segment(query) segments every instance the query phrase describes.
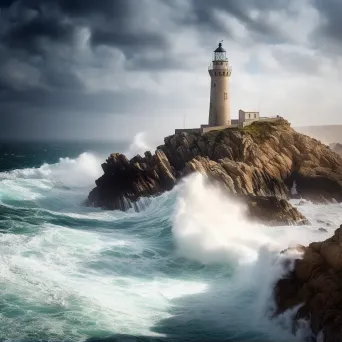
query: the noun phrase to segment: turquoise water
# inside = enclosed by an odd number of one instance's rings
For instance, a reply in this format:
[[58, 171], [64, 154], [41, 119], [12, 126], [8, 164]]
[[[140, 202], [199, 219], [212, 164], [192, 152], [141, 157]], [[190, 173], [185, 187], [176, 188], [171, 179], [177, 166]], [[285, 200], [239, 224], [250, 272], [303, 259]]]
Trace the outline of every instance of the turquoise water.
[[100, 166], [109, 152], [126, 151], [130, 147], [124, 144], [110, 147], [105, 144], [71, 144], [55, 143], [13, 144], [1, 145], [2, 160], [0, 180], [0, 341], [26, 342], [31, 341], [298, 341], [302, 336], [293, 337], [290, 333], [292, 312], [273, 320], [269, 318], [273, 312], [272, 287], [282, 272], [278, 251], [292, 243], [303, 243], [327, 237], [318, 231], [318, 219], [328, 220], [334, 228], [340, 221], [340, 205], [321, 207], [319, 211], [308, 203], [300, 208], [314, 223], [310, 227], [269, 227], [253, 225], [245, 220], [242, 209], [231, 203], [216, 189], [207, 187], [200, 175], [194, 175], [172, 191], [152, 200], [144, 211], [137, 213], [112, 212], [83, 207], [82, 202], [102, 172]]

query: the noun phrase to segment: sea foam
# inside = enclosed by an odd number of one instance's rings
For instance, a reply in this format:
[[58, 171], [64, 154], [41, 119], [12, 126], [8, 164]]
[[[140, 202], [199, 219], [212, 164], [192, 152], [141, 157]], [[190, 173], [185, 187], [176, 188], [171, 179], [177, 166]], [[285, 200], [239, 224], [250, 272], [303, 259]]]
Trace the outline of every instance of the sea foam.
[[[24, 341], [35, 335], [35, 340], [56, 340], [83, 341], [91, 337], [107, 337], [117, 334], [149, 336], [158, 335], [167, 340], [169, 334], [178, 334], [176, 339], [208, 340], [273, 341], [291, 341], [305, 337], [307, 332], [297, 337], [291, 336], [291, 321], [294, 311], [290, 311], [275, 319], [270, 319], [274, 310], [273, 285], [285, 272], [279, 252], [291, 245], [321, 240], [329, 236], [342, 220], [340, 205], [314, 207], [310, 202], [298, 207], [311, 222], [311, 226], [271, 227], [251, 223], [245, 217], [244, 208], [230, 199], [218, 188], [207, 184], [205, 176], [197, 174], [191, 176], [173, 190], [151, 200], [143, 211], [122, 213], [84, 207], [81, 203], [93, 186], [94, 180], [102, 174], [100, 159], [93, 154], [85, 153], [74, 159], [65, 158], [52, 165], [44, 164], [41, 168], [16, 170], [0, 174], [0, 198], [9, 209], [1, 218], [0, 247], [0, 301], [2, 305], [0, 335], [8, 341]], [[318, 231], [323, 220], [331, 223], [325, 234]]]
[[[232, 275], [230, 279], [220, 280], [212, 283], [214, 289], [221, 288], [208, 293], [212, 303], [205, 303], [235, 315], [235, 324], [239, 324], [239, 329], [253, 329], [262, 333], [266, 333], [272, 338], [279, 340], [288, 340], [294, 337], [290, 335], [292, 320], [295, 308], [271, 320], [276, 308], [273, 299], [273, 288], [278, 279], [284, 276], [289, 269], [284, 269], [283, 256], [280, 252], [290, 246], [299, 243], [305, 244], [311, 242], [317, 236], [317, 225], [297, 227], [269, 227], [264, 225], [252, 223], [246, 219], [245, 208], [228, 197], [216, 186], [208, 184], [206, 177], [200, 174], [194, 174], [185, 180], [179, 192], [173, 222], [172, 233], [178, 253], [184, 257], [206, 265], [225, 264], [232, 269]], [[291, 255], [296, 258], [302, 257], [294, 250]], [[308, 333], [302, 330], [297, 333], [302, 337]]]

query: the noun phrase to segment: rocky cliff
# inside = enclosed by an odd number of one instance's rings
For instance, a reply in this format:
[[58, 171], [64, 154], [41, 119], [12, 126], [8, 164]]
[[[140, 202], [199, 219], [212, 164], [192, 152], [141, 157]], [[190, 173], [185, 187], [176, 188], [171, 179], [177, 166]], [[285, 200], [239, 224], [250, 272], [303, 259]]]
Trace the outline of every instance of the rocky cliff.
[[322, 242], [315, 242], [306, 247], [302, 246], [297, 247], [303, 254], [301, 259], [295, 260], [294, 270], [288, 273], [285, 278], [278, 281], [275, 287], [275, 298], [278, 309], [278, 314], [290, 308], [300, 306], [294, 319], [294, 331], [300, 319], [306, 319], [310, 321], [312, 332], [317, 336], [319, 341], [329, 342], [342, 341], [342, 226], [337, 229], [332, 237]]
[[131, 207], [133, 202], [142, 197], [155, 196], [173, 188], [179, 179], [195, 171], [205, 174], [212, 180], [220, 183], [220, 186], [232, 194], [259, 196], [273, 196], [286, 199], [290, 196], [289, 190], [295, 180], [297, 185], [297, 190], [302, 197], [315, 201], [332, 200], [342, 201], [342, 158], [325, 145], [316, 140], [295, 131], [286, 120], [280, 119], [273, 122], [256, 122], [244, 129], [234, 128], [210, 132], [202, 135], [198, 134], [179, 133], [165, 138], [164, 145], [158, 147], [154, 155], [149, 152], [145, 153], [144, 157], [137, 155], [129, 161], [124, 155], [116, 153], [111, 155], [102, 166], [104, 173], [96, 182], [96, 186], [90, 193], [87, 201], [87, 205], [109, 209], [116, 209], [125, 210]]

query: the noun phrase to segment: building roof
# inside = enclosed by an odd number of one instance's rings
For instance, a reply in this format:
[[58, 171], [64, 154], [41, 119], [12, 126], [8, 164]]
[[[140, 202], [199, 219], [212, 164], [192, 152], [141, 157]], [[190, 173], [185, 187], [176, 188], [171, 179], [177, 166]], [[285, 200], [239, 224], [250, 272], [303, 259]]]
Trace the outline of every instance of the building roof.
[[213, 52], [226, 52], [226, 50], [222, 47], [222, 43], [219, 43], [219, 47]]

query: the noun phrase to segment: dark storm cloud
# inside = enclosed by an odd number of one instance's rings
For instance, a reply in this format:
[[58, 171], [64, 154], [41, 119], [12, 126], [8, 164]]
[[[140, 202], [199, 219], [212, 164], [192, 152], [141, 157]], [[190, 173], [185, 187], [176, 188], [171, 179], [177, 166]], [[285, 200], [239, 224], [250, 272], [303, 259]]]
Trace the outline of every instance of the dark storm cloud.
[[340, 48], [342, 36], [342, 2], [339, 0], [314, 0], [313, 3], [317, 10], [319, 11], [321, 19], [320, 21], [320, 25], [315, 33], [316, 37], [318, 35], [324, 38], [331, 39], [335, 45], [336, 43]]
[[[58, 113], [61, 119], [68, 115], [86, 115], [106, 113], [124, 113], [133, 110], [134, 104], [128, 96], [110, 91], [98, 91], [88, 92], [77, 74], [82, 72], [82, 60], [76, 61], [72, 56], [77, 30], [84, 26], [90, 30], [90, 42], [93, 49], [103, 46], [115, 47], [123, 52], [126, 57], [126, 69], [141, 70], [151, 68], [152, 64], [142, 51], [150, 49], [167, 49], [167, 44], [162, 32], [147, 32], [133, 27], [139, 20], [139, 8], [144, 5], [145, 0], [103, 0], [99, 1], [87, 0], [28, 0], [8, 1], [0, 0], [1, 13], [0, 18], [0, 104], [2, 109], [0, 115], [6, 115], [10, 112], [26, 112], [33, 111], [46, 115]], [[170, 58], [164, 64], [160, 61], [154, 61], [156, 68], [176, 68], [174, 61]], [[139, 95], [131, 93], [136, 101], [144, 102], [144, 92], [139, 91]], [[55, 55], [65, 49], [65, 56]]]
[[107, 27], [101, 28], [95, 28], [92, 33], [91, 39], [92, 45], [108, 45], [121, 47], [123, 49], [135, 49], [135, 51], [145, 48], [166, 48], [166, 43], [164, 37], [157, 33], [153, 33], [143, 34], [140, 36], [135, 32], [131, 33], [127, 31], [121, 24], [119, 29], [116, 28], [117, 25], [108, 25]]
[[87, 0], [76, 0], [72, 1], [66, 0], [56, 1], [61, 11], [67, 15], [79, 20], [80, 23], [84, 23], [90, 27], [92, 32], [91, 38], [91, 42], [94, 46], [101, 45], [108, 45], [122, 48], [127, 54], [132, 49], [141, 49], [149, 47], [165, 48], [167, 44], [165, 36], [162, 32], [145, 32], [143, 29], [138, 31], [133, 28], [135, 23], [142, 21], [139, 17], [139, 10], [146, 5], [146, 0], [103, 0], [99, 1]]
[[63, 11], [64, 12], [73, 16], [77, 16], [82, 17], [87, 16], [91, 16], [99, 14], [105, 17], [115, 18], [119, 18], [128, 14], [130, 8], [129, 1], [121, 0], [114, 1], [110, 0], [92, 1], [94, 0], [72, 0], [74, 1], [66, 0], [57, 0], [58, 4]]
[[81, 91], [65, 89], [58, 92], [39, 88], [32, 88], [24, 92], [13, 89], [6, 94], [0, 95], [0, 101], [6, 101], [7, 105], [15, 106], [19, 105], [24, 113], [29, 108], [33, 108], [36, 112], [39, 108], [40, 112], [45, 112], [45, 116], [54, 115], [62, 116], [64, 112], [67, 115], [78, 115], [80, 114], [84, 116], [91, 114], [97, 115], [103, 113], [111, 113], [114, 109], [121, 114], [126, 114], [130, 112], [132, 108], [129, 100], [133, 97], [137, 99], [140, 103], [145, 103], [147, 98], [143, 92], [133, 91], [129, 93], [114, 94], [111, 92], [104, 91], [88, 94]]
[[[267, 20], [269, 14], [273, 11], [285, 11], [289, 15], [296, 15], [289, 5], [295, 0], [288, 1], [285, 5], [283, 0], [158, 0], [18, 0], [0, 0], [0, 116], [13, 114], [10, 124], [14, 125], [13, 116], [20, 124], [19, 115], [25, 115], [26, 120], [32, 112], [36, 117], [52, 115], [61, 119], [70, 115], [101, 115], [105, 113], [119, 114], [133, 112], [135, 107], [147, 106], [150, 100], [147, 91], [115, 91], [95, 89], [90, 93], [83, 76], [91, 68], [98, 70], [98, 74], [105, 74], [107, 66], [101, 59], [104, 49], [119, 51], [124, 57], [121, 72], [164, 71], [168, 70], [175, 71], [187, 67], [187, 60], [180, 60], [172, 51], [171, 34], [176, 28], [181, 36], [182, 29], [194, 28], [199, 33], [209, 31], [218, 38], [232, 35], [223, 23], [217, 19], [216, 13], [229, 14], [245, 26], [251, 38], [257, 41], [276, 43], [286, 42], [290, 39], [282, 34], [276, 25]], [[315, 5], [327, 22], [320, 29], [325, 34], [336, 39], [341, 36], [341, 26], [339, 18], [342, 13], [338, 0], [316, 0]], [[75, 55], [80, 38], [79, 34], [82, 27], [89, 31], [89, 56]], [[169, 10], [164, 19], [159, 12], [161, 4]], [[261, 14], [255, 17], [250, 14], [253, 9]]]
[[[284, 6], [284, 1], [280, 0], [271, 1], [267, 0], [213, 0], [209, 1], [205, 0], [192, 0], [193, 14], [187, 19], [188, 21], [198, 25], [204, 25], [219, 32], [224, 32], [231, 34], [230, 32], [226, 32], [226, 29], [222, 22], [217, 20], [217, 18], [215, 14], [219, 12], [229, 14], [240, 21], [249, 30], [251, 35], [256, 37], [260, 40], [283, 42], [289, 39], [282, 34], [281, 34], [277, 26], [269, 24], [266, 19], [266, 18], [270, 11], [275, 10], [282, 10], [291, 11], [288, 6], [292, 1], [288, 1], [286, 6]], [[254, 19], [251, 15], [251, 10], [256, 10], [261, 12], [261, 15]]]
[[44, 44], [46, 44], [46, 39], [54, 43], [61, 42], [68, 42], [72, 40], [74, 31], [74, 28], [71, 24], [60, 22], [58, 17], [50, 16], [43, 17], [39, 12], [36, 12], [36, 16], [33, 18], [13, 24], [9, 30], [3, 35], [3, 41], [8, 47], [21, 49], [25, 49], [27, 52], [38, 53], [43, 51]]
[[0, 0], [0, 8], [8, 8], [14, 1], [15, 0]]

